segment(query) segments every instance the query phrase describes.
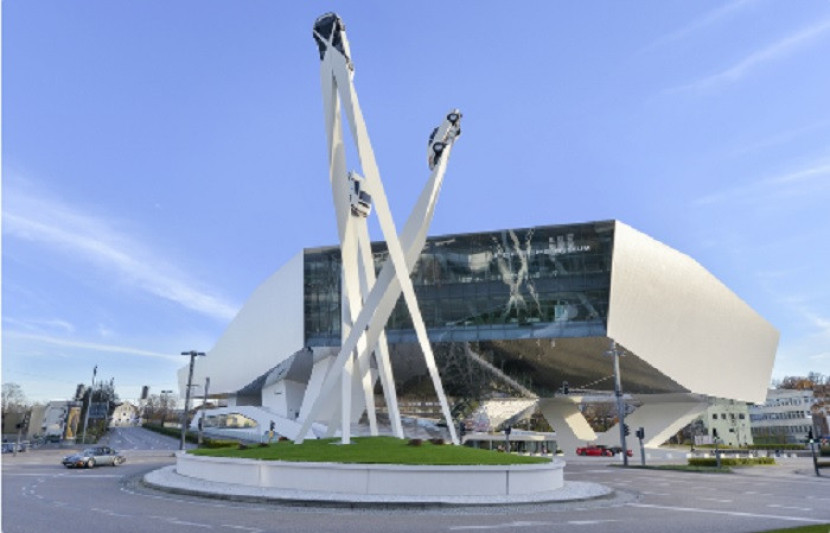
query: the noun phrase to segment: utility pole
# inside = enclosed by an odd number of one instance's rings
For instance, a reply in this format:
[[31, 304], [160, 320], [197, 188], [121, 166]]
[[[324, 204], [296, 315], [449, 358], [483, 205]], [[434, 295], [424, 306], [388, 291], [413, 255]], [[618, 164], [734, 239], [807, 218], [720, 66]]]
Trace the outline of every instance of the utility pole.
[[95, 378], [97, 374], [97, 364], [96, 364], [93, 371], [93, 375], [91, 385], [89, 392], [86, 411], [84, 419], [84, 423], [82, 437], [82, 444], [85, 444], [87, 428], [92, 401], [94, 389]]
[[626, 442], [625, 408], [622, 389], [619, 362], [620, 354], [615, 341], [611, 339], [610, 350], [606, 353], [613, 356], [614, 379], [615, 393], [617, 404], [620, 435], [621, 451], [623, 458], [624, 466], [628, 467], [628, 459]]
[[168, 411], [169, 395], [174, 392], [171, 390], [162, 390], [161, 392], [162, 408], [161, 427], [164, 428]]
[[189, 409], [191, 389], [195, 358], [198, 356], [205, 356], [205, 352], [198, 352], [193, 350], [180, 353], [190, 357], [189, 372], [186, 393], [184, 409], [182, 416], [180, 450], [185, 450], [185, 445]]
[[200, 419], [199, 425], [198, 440], [198, 444], [201, 445], [203, 441], [203, 431], [205, 416], [206, 416], [205, 407], [207, 403], [209, 386], [210, 384], [210, 378], [206, 377], [205, 381], [204, 392], [204, 397], [202, 407], [202, 415]]

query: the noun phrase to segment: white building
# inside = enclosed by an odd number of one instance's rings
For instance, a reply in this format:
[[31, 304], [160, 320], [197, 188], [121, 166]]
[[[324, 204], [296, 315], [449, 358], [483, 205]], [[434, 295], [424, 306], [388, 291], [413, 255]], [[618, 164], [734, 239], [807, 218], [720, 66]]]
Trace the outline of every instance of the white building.
[[726, 400], [714, 399], [701, 418], [707, 431], [704, 441], [696, 436], [696, 443], [713, 443], [716, 435], [721, 444], [737, 447], [754, 444], [750, 423], [749, 408], [745, 402], [737, 402], [733, 400]]
[[750, 407], [750, 415], [753, 437], [758, 444], [774, 443], [806, 443], [809, 430], [814, 424], [811, 410], [816, 400], [812, 390], [769, 389], [765, 401]]
[[124, 402], [116, 406], [110, 419], [109, 424], [110, 427], [126, 426], [131, 426], [137, 423], [139, 416], [139, 411], [138, 407], [128, 402]]
[[[631, 428], [645, 427], [647, 446], [656, 446], [708, 409], [711, 398], [758, 403], [764, 402], [778, 342], [778, 331], [695, 260], [616, 220], [433, 237], [428, 239], [411, 274], [429, 337], [440, 366], [448, 373], [447, 359], [454, 359], [455, 375], [441, 376], [453, 401], [464, 395], [467, 378], [474, 375], [483, 389], [514, 390], [517, 397], [532, 397], [555, 430], [561, 447], [567, 452], [579, 442], [614, 442], [620, 432], [614, 427], [604, 434], [594, 433], [578, 409], [583, 393], [613, 391], [612, 360], [607, 354], [612, 339], [626, 355], [620, 358], [623, 391], [637, 408], [626, 420]], [[341, 343], [340, 251], [337, 246], [304, 250], [258, 287], [208, 355], [196, 359], [194, 384], [211, 377], [211, 394], [229, 395], [227, 413], [245, 405], [245, 416], [256, 420], [262, 433], [274, 419], [279, 434], [294, 438]], [[405, 306], [398, 305], [389, 319], [386, 330], [397, 391], [403, 406], [411, 399], [423, 402], [425, 368]], [[352, 420], [356, 424], [366, 410], [361, 389], [354, 386]], [[731, 427], [743, 443], [750, 436], [735, 410], [736, 423], [719, 436], [727, 437]], [[373, 243], [376, 267], [386, 258], [383, 243]], [[180, 391], [186, 390], [187, 366], [179, 371]], [[570, 384], [570, 396], [554, 395], [565, 381]], [[723, 411], [727, 418], [717, 420], [731, 424], [733, 411]], [[331, 411], [314, 420], [326, 424]]]

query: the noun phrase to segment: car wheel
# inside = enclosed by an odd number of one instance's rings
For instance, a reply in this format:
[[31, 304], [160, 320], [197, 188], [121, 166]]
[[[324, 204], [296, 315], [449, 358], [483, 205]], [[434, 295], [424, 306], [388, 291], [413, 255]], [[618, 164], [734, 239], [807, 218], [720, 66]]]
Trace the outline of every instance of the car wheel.
[[90, 459], [85, 463], [86, 468], [92, 468], [95, 466], [95, 462], [94, 459]]

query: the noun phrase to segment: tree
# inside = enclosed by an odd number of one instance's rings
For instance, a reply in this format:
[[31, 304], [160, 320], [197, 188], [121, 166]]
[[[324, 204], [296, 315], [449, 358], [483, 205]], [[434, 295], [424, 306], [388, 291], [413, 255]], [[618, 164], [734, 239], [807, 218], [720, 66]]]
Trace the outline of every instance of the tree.
[[147, 399], [143, 411], [143, 419], [146, 421], [153, 421], [163, 425], [166, 420], [173, 414], [177, 403], [177, 396], [169, 394], [150, 394]]
[[808, 377], [800, 376], [786, 376], [781, 381], [777, 388], [781, 389], [800, 390], [812, 390], [816, 384]]
[[21, 387], [17, 383], [10, 382], [2, 384], [2, 415], [4, 419], [9, 413], [19, 413], [25, 411], [28, 406], [26, 398]]

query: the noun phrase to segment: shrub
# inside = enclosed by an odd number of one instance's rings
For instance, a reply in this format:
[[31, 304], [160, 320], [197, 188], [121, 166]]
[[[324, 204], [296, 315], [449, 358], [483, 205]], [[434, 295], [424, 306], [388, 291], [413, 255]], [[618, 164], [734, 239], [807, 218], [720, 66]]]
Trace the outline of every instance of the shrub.
[[442, 438], [433, 438], [429, 441], [434, 445], [444, 445], [445, 443], [444, 439]]
[[205, 439], [202, 447], [209, 448], [221, 448], [232, 447], [237, 446], [238, 442], [234, 440], [216, 439]]
[[[721, 457], [721, 466], [739, 466], [766, 465], [775, 464], [774, 458], [769, 457], [747, 458]], [[688, 464], [691, 466], [717, 467], [717, 458], [688, 458]]]
[[421, 446], [423, 442], [423, 440], [419, 438], [414, 438], [409, 440], [408, 445], [411, 446]]
[[247, 445], [243, 443], [239, 443], [238, 445], [238, 449], [240, 450], [244, 450], [248, 449], [248, 447]]

